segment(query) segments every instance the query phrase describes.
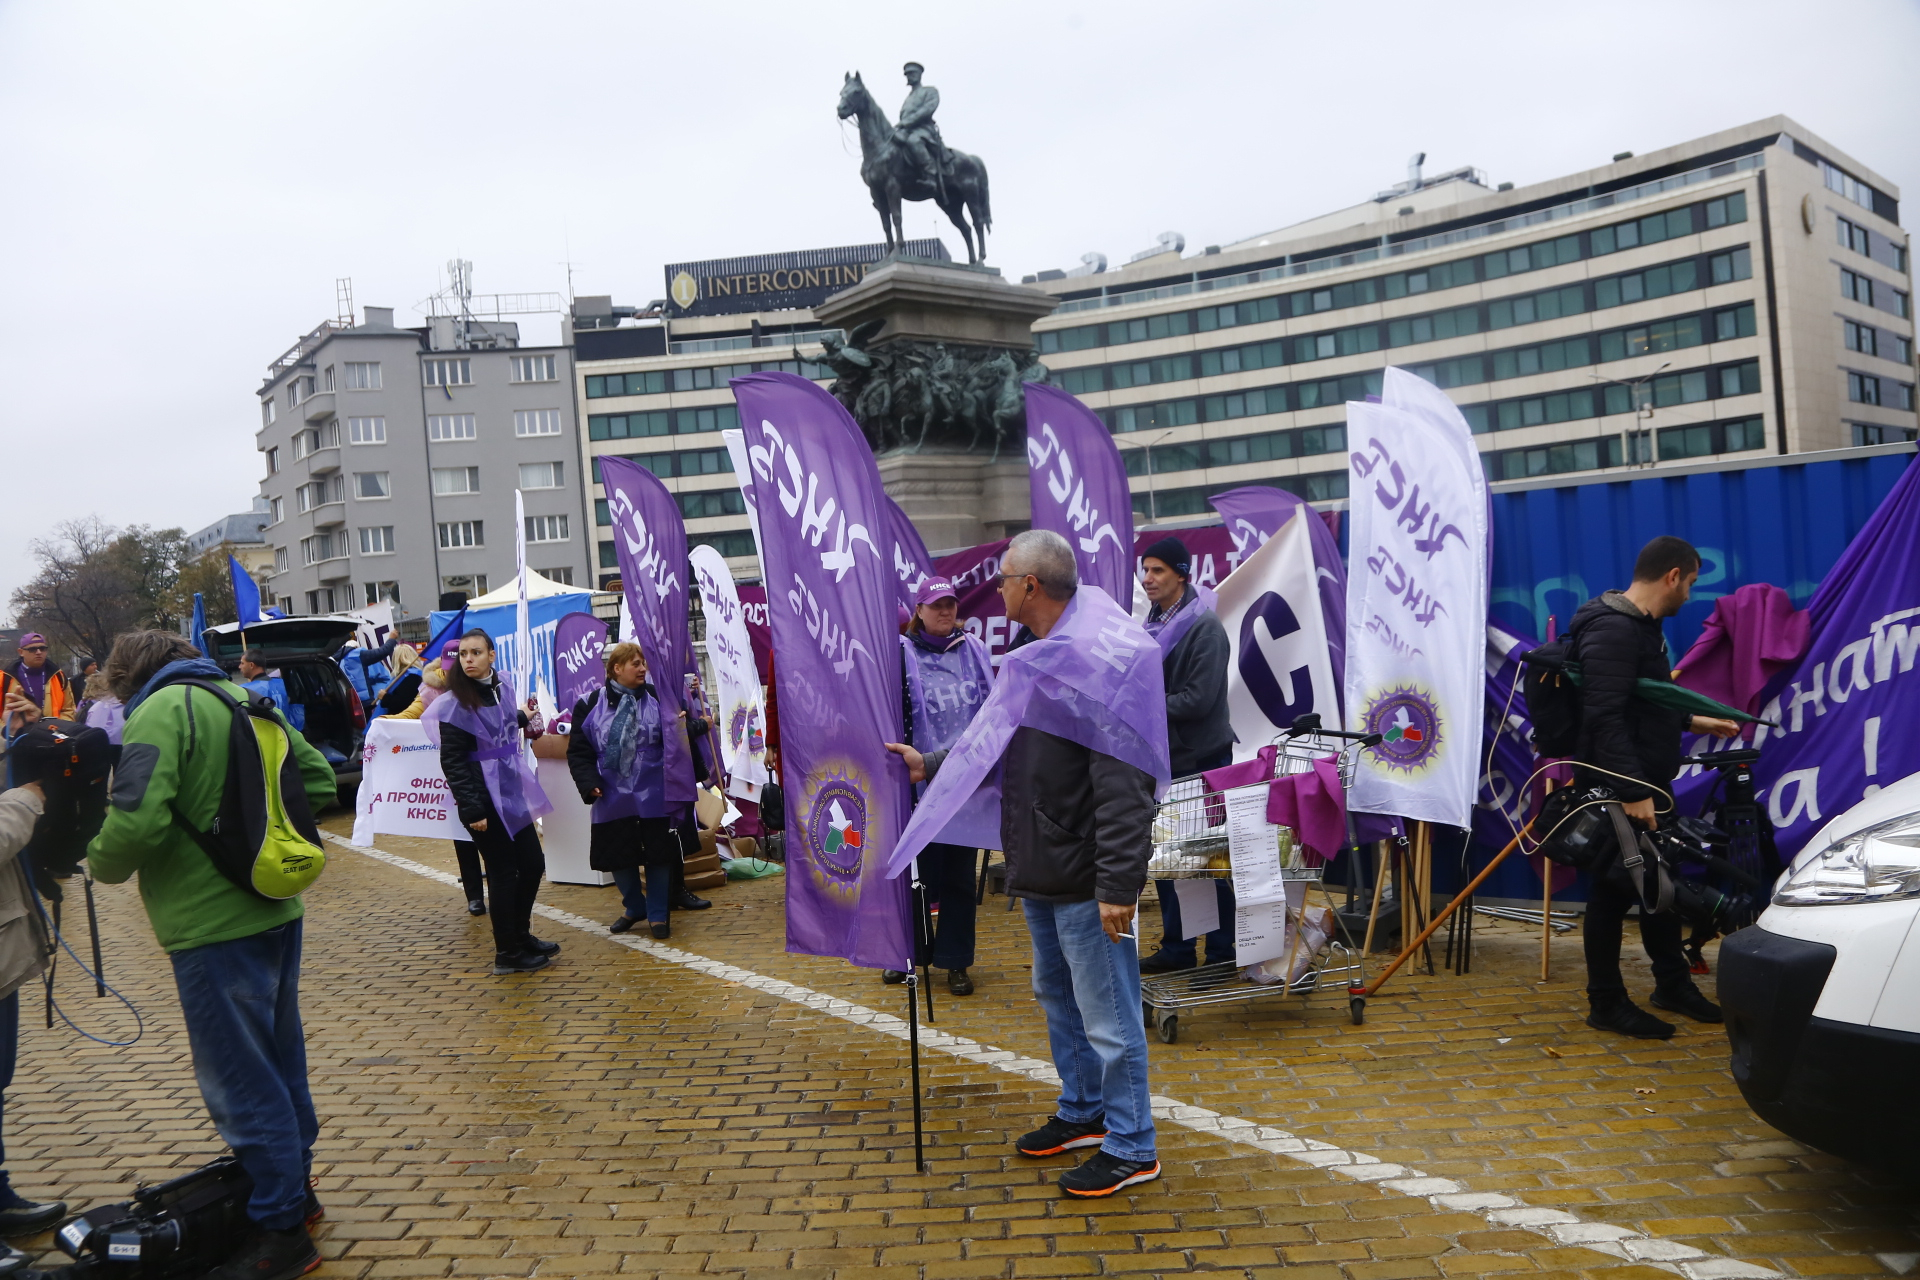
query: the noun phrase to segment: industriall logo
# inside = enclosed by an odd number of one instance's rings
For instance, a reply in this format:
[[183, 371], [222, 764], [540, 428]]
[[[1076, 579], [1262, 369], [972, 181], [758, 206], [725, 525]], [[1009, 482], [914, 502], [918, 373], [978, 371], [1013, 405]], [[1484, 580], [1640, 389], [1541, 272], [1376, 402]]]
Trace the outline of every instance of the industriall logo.
[[437, 750], [433, 744], [429, 743], [406, 745], [396, 744], [391, 747], [391, 752], [395, 754]]
[[1444, 739], [1443, 728], [1434, 697], [1426, 690], [1414, 684], [1402, 684], [1376, 695], [1368, 702], [1363, 722], [1365, 732], [1381, 734], [1383, 740], [1371, 749], [1375, 759], [1392, 769], [1407, 774], [1423, 773], [1438, 758]]
[[858, 891], [870, 818], [867, 791], [856, 778], [860, 771], [843, 760], [824, 763], [807, 790], [803, 833], [824, 887], [843, 895]]

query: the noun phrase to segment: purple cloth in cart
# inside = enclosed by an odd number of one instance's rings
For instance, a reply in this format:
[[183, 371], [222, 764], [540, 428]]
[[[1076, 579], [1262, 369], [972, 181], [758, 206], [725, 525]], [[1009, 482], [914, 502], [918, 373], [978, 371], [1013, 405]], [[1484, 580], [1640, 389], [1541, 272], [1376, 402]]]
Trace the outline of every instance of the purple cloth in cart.
[[[1207, 792], [1206, 811], [1208, 826], [1218, 826], [1225, 822], [1224, 800], [1217, 794], [1235, 787], [1259, 784], [1273, 780], [1277, 747], [1270, 745], [1260, 749], [1253, 759], [1205, 772], [1201, 776]], [[1404, 833], [1401, 820], [1393, 816], [1357, 813], [1353, 817], [1356, 843], [1365, 844], [1376, 840], [1398, 838]], [[1344, 827], [1346, 812], [1343, 797], [1340, 802], [1341, 830], [1320, 855], [1329, 861], [1347, 842]]]
[[1313, 760], [1310, 771], [1275, 778], [1269, 785], [1266, 817], [1269, 822], [1294, 828], [1303, 844], [1304, 860], [1310, 865], [1320, 865], [1334, 857], [1346, 843], [1346, 801], [1339, 774], [1337, 755]]

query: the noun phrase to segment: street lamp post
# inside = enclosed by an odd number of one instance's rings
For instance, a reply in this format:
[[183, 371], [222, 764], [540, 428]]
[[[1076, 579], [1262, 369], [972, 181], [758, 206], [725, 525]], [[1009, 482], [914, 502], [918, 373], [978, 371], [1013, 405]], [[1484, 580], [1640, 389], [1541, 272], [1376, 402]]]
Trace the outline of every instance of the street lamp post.
[[1174, 432], [1170, 429], [1159, 434], [1143, 446], [1149, 494], [1149, 506], [1147, 517], [1150, 522], [1155, 516], [1155, 503], [1151, 448]]
[[[1630, 390], [1630, 423], [1622, 430], [1622, 467], [1634, 465], [1632, 442], [1635, 424], [1643, 417], [1650, 423], [1654, 414], [1650, 396], [1642, 403], [1641, 388], [1671, 365], [1670, 360], [1649, 373], [1635, 379], [1609, 379], [1593, 373], [1589, 377], [1606, 385], [1622, 385]], [[1649, 466], [1653, 461], [1651, 427], [1647, 431], [1649, 442]]]

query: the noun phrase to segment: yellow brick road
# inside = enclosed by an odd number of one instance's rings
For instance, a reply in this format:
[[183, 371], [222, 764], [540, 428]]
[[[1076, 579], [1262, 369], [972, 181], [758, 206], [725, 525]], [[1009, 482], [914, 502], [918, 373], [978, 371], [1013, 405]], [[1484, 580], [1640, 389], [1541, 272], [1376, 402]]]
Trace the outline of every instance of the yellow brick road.
[[[1103, 1203], [1064, 1202], [1052, 1183], [1069, 1158], [1031, 1163], [1011, 1156], [1008, 1141], [1049, 1112], [1044, 1085], [941, 1052], [925, 1055], [932, 1174], [914, 1172], [905, 1044], [895, 1038], [549, 921], [535, 926], [565, 949], [546, 972], [493, 979], [488, 931], [443, 884], [335, 846], [327, 876], [309, 896], [304, 1006], [321, 1136], [315, 1164], [329, 1218], [318, 1233], [329, 1277], [683, 1275], [1002, 1277], [1213, 1272], [1310, 1280], [1380, 1280], [1502, 1272], [1668, 1277], [1674, 1272], [1554, 1241], [1174, 1124], [1160, 1129], [1165, 1178]], [[1800, 1148], [1751, 1116], [1731, 1083], [1719, 1030], [1688, 1025], [1670, 1044], [1620, 1044], [1582, 1027], [1577, 939], [1558, 942], [1555, 981], [1537, 983], [1537, 943], [1523, 931], [1484, 928], [1472, 975], [1398, 978], [1354, 1028], [1339, 1000], [1238, 1005], [1189, 1017], [1177, 1045], [1152, 1044], [1154, 1092], [1523, 1201], [1791, 1275], [1894, 1275], [1920, 1254], [1920, 1190]], [[22, 1061], [5, 1109], [8, 1169], [27, 1193], [93, 1204], [199, 1164], [222, 1150], [201, 1111], [168, 971], [129, 887], [101, 888], [108, 975], [147, 1016], [147, 1034], [133, 1049], [110, 1049], [43, 1026], [37, 988], [24, 991]], [[903, 1013], [899, 991], [843, 964], [783, 953], [778, 878], [716, 890], [714, 911], [675, 915], [675, 947], [890, 1013]], [[1035, 1058], [1047, 1056], [1018, 916], [987, 900], [975, 998], [937, 1001], [937, 1028]], [[129, 1023], [67, 964], [58, 980], [64, 1009], [89, 1029], [122, 1034]], [[596, 920], [619, 914], [613, 890], [549, 884], [541, 901]], [[449, 845], [382, 837], [382, 850], [451, 871]]]

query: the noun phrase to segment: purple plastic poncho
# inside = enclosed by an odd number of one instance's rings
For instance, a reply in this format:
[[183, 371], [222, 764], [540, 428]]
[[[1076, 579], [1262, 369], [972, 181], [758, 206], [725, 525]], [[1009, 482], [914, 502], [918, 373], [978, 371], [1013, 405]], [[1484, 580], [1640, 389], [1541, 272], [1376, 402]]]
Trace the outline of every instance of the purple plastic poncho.
[[437, 698], [424, 712], [420, 720], [430, 741], [438, 748], [441, 741], [440, 729], [443, 723], [470, 733], [477, 743], [472, 759], [479, 765], [489, 796], [510, 837], [515, 837], [534, 820], [551, 812], [552, 806], [538, 782], [521, 737], [518, 721], [518, 702], [509, 681], [499, 677], [494, 705], [470, 709], [456, 695]]
[[[985, 644], [969, 633], [957, 632], [958, 642], [938, 653], [913, 636], [902, 636], [908, 690], [913, 714], [912, 744], [923, 753], [949, 748], [958, 741], [987, 699], [994, 683], [992, 662]], [[969, 848], [998, 848], [1000, 843], [1000, 809], [996, 790], [984, 787], [972, 797], [938, 835], [937, 842]], [[922, 798], [929, 784], [918, 784], [915, 795]]]
[[992, 787], [997, 808], [999, 796], [994, 775], [1015, 729], [1025, 727], [1050, 733], [1138, 767], [1156, 780], [1156, 796], [1171, 782], [1160, 646], [1100, 588], [1083, 583], [1048, 636], [1004, 655], [992, 694], [947, 756], [887, 862], [887, 875], [896, 877], [983, 787]]
[[[625, 690], [619, 698], [612, 696], [617, 683], [607, 681], [583, 725], [575, 731], [586, 733], [595, 748], [603, 794], [592, 806], [592, 821], [597, 824], [628, 817], [663, 818], [667, 816], [664, 787], [664, 745], [659, 702], [652, 694]], [[618, 704], [630, 698], [636, 700], [637, 727], [631, 767], [622, 775], [608, 741]]]
[[1211, 588], [1194, 583], [1194, 595], [1190, 598], [1183, 598], [1171, 613], [1157, 618], [1150, 616], [1143, 624], [1144, 628], [1158, 643], [1164, 655], [1169, 655], [1202, 614], [1215, 612], [1217, 607], [1217, 595]]

